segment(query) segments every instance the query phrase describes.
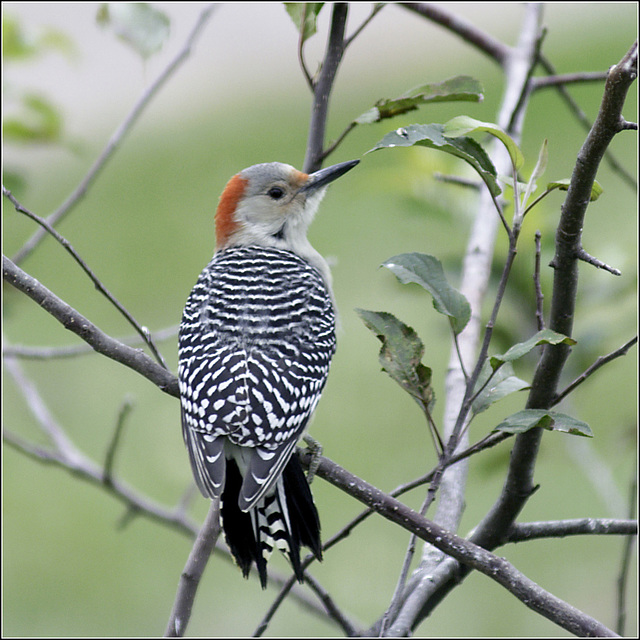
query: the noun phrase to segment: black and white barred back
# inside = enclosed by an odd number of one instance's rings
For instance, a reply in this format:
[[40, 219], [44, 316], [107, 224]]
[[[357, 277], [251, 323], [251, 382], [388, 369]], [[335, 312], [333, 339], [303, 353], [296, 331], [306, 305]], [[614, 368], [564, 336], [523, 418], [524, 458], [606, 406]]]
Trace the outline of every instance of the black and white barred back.
[[320, 558], [319, 520], [306, 479], [293, 452], [320, 398], [335, 348], [335, 313], [329, 291], [319, 271], [291, 251], [255, 246], [236, 246], [216, 253], [199, 278], [188, 299], [180, 328], [179, 345], [179, 372], [183, 433], [197, 484], [205, 496], [222, 498], [222, 521], [228, 545], [246, 577], [254, 561], [264, 587], [266, 583], [266, 560], [275, 546], [289, 557], [298, 578], [302, 578], [299, 561], [299, 545], [306, 545]]

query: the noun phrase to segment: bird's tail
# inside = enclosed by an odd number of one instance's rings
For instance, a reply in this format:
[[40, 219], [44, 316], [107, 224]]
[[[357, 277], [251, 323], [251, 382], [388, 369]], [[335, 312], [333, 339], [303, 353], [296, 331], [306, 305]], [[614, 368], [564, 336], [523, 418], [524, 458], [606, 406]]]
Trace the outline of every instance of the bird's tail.
[[308, 483], [295, 453], [290, 459], [273, 488], [256, 506], [245, 513], [241, 511], [238, 505], [239, 492], [242, 485], [242, 476], [234, 459], [228, 459], [225, 486], [222, 496], [221, 516], [224, 533], [229, 547], [244, 576], [248, 577], [252, 564], [256, 565], [263, 589], [267, 583], [267, 561], [274, 548], [280, 549], [290, 559], [296, 578], [300, 581], [304, 580], [300, 560], [300, 546], [307, 546], [318, 560], [322, 559], [319, 518]]

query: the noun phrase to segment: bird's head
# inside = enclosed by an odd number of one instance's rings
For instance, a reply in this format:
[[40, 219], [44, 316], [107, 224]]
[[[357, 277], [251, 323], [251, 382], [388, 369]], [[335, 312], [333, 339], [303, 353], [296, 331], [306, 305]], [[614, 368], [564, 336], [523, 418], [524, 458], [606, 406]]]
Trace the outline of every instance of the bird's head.
[[308, 245], [306, 234], [328, 184], [354, 167], [359, 161], [355, 160], [334, 165], [310, 174], [304, 173], [289, 165], [277, 162], [258, 164], [245, 169], [230, 179], [221, 195], [215, 218], [216, 251], [237, 245], [255, 245], [269, 246], [303, 252]]

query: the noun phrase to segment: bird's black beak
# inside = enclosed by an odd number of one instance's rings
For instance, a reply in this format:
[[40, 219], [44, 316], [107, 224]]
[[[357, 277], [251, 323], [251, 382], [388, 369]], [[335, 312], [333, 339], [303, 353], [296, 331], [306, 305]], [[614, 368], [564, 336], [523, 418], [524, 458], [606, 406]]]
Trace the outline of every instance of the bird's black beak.
[[358, 164], [360, 160], [352, 160], [327, 167], [319, 170], [309, 175], [309, 177], [301, 189], [301, 192], [314, 191], [329, 184], [331, 182], [343, 175]]

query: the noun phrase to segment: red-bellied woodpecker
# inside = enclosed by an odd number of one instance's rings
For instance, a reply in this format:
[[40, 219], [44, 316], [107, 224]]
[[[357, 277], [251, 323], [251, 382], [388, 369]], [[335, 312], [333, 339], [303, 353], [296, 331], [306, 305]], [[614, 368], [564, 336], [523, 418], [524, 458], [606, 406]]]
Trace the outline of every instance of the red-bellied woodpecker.
[[328, 184], [358, 164], [357, 160], [331, 166], [308, 175], [282, 163], [268, 163], [251, 166], [231, 178], [221, 195], [215, 218], [216, 252], [201, 274], [186, 303], [179, 333], [179, 375], [183, 434], [196, 483], [205, 497], [222, 498], [221, 516], [227, 544], [246, 578], [254, 562], [264, 589], [267, 579], [266, 561], [275, 547], [286, 553], [299, 580], [303, 577], [299, 559], [300, 545], [308, 546], [317, 558], [321, 558], [320, 523], [310, 490], [294, 451], [320, 398], [335, 348], [335, 312], [328, 265], [307, 239], [307, 231]]

